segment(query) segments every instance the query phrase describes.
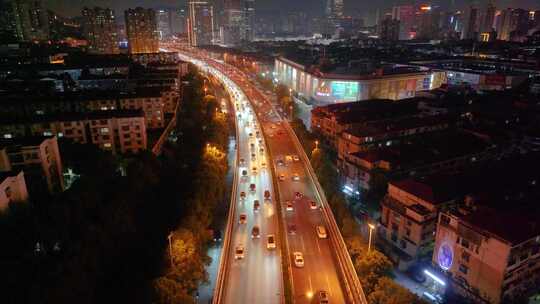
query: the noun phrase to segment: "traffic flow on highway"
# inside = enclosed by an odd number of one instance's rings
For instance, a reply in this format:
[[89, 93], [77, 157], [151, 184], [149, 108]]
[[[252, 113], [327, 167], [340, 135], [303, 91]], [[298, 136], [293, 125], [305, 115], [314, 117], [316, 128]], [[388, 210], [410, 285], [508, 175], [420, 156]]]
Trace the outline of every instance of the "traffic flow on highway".
[[[289, 272], [293, 303], [366, 303], [355, 272], [349, 257], [330, 210], [325, 205], [325, 199], [310, 166], [309, 161], [288, 123], [276, 110], [275, 97], [271, 91], [264, 92], [253, 79], [234, 68], [199, 52], [172, 48], [180, 53], [182, 59], [190, 61], [218, 79], [229, 93], [234, 107], [237, 129], [237, 173], [234, 184], [228, 228], [225, 234], [224, 250], [220, 262], [220, 271], [213, 303], [284, 303], [283, 271]], [[286, 259], [286, 267], [282, 267], [281, 259]]]

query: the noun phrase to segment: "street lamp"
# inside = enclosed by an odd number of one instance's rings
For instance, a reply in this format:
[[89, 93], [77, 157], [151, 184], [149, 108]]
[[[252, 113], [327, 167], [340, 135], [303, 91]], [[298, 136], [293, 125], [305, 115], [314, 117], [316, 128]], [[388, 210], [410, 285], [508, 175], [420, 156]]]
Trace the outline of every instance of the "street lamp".
[[171, 239], [172, 241], [173, 232], [170, 232], [167, 237], [168, 238], [169, 246], [169, 251], [170, 263], [171, 267], [173, 266], [172, 249], [172, 243]]
[[368, 249], [368, 253], [370, 252], [372, 239], [372, 232], [375, 228], [375, 225], [371, 223], [368, 223], [369, 233]]
[[318, 149], [319, 142], [317, 139], [315, 142], [316, 145], [315, 149]]

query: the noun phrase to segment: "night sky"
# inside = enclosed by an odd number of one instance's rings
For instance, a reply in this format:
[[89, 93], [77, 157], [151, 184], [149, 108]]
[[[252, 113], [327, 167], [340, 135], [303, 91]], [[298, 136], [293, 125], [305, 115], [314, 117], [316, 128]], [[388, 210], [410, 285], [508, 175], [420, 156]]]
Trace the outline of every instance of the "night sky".
[[[122, 16], [123, 12], [126, 8], [139, 6], [151, 8], [157, 8], [161, 7], [172, 8], [186, 3], [186, 0], [74, 0], [43, 0], [44, 5], [62, 15], [71, 16], [80, 15], [81, 8], [85, 6], [95, 6], [110, 7], [116, 10], [117, 16]], [[313, 12], [323, 11], [322, 10], [324, 0], [256, 0], [257, 5], [257, 9], [274, 10], [305, 10], [311, 7]], [[376, 1], [368, 0], [345, 0], [346, 8], [358, 11], [374, 11], [377, 7], [384, 8], [400, 3], [410, 3], [415, 0], [380, 0]], [[540, 0], [497, 0], [496, 3], [498, 8], [509, 7], [519, 7], [529, 9], [540, 9]], [[451, 0], [435, 0], [433, 1], [422, 1], [422, 3], [438, 3], [442, 5], [448, 5]], [[470, 2], [470, 0], [455, 0], [456, 5], [460, 6]]]

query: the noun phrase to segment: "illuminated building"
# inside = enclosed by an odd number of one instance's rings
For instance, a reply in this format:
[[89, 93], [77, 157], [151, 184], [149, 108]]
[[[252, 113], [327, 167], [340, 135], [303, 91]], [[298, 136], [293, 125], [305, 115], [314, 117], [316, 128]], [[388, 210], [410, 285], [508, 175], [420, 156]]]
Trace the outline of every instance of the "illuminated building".
[[377, 98], [382, 99], [398, 100], [405, 98], [414, 97], [417, 91], [430, 90], [438, 87], [445, 82], [444, 74], [426, 69], [419, 69], [392, 65], [365, 73], [356, 71], [346, 67], [330, 72], [321, 72], [317, 66], [304, 65], [282, 57], [275, 59], [275, 70], [277, 80], [287, 86], [314, 105], [323, 105], [343, 102], [358, 101]]
[[190, 1], [188, 4], [188, 41], [191, 46], [201, 46], [213, 44], [215, 39], [214, 26], [214, 15], [213, 6], [209, 2], [203, 1]]
[[41, 6], [41, 1], [37, 0], [13, 0], [11, 3], [8, 14], [10, 15], [10, 23], [9, 27], [13, 27], [16, 38], [20, 41], [26, 41], [47, 40], [49, 37], [49, 20], [47, 11]]
[[126, 31], [128, 40], [129, 52], [133, 54], [142, 53], [154, 53], [159, 51], [158, 46], [158, 35], [155, 10], [150, 9], [146, 9], [139, 7], [132, 9], [125, 10]]
[[82, 11], [83, 21], [83, 32], [85, 37], [88, 42], [88, 49], [89, 53], [102, 54], [119, 54], [119, 49], [117, 33], [117, 26], [114, 11], [110, 9], [97, 7], [93, 8], [88, 8], [84, 7]]
[[156, 13], [157, 29], [159, 34], [159, 39], [162, 40], [168, 38], [169, 38], [172, 33], [171, 17], [171, 13], [175, 13], [164, 9], [160, 9], [156, 11]]
[[414, 23], [414, 6], [410, 5], [403, 5], [401, 6], [394, 6], [392, 10], [392, 19], [399, 21], [399, 40], [406, 40], [411, 39], [411, 31], [413, 27]]

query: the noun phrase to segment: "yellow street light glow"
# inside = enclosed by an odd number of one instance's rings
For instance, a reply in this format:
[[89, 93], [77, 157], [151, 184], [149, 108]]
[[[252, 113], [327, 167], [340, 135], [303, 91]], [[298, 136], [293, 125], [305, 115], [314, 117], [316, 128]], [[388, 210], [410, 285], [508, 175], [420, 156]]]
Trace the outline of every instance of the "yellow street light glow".
[[375, 225], [371, 223], [369, 223], [368, 226], [370, 229], [375, 229]]
[[306, 294], [307, 298], [312, 298], [313, 296], [313, 292], [312, 291], [308, 291]]

